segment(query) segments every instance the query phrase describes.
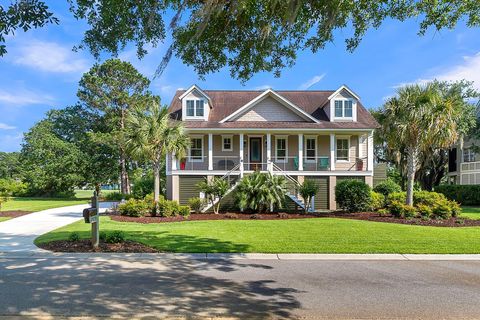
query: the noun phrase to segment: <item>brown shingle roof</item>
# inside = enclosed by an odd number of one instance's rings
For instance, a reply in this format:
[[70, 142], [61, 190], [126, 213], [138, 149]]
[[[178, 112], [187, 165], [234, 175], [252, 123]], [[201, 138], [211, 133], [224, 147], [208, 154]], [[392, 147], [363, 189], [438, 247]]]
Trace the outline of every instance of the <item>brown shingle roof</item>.
[[[208, 121], [185, 121], [185, 128], [315, 128], [324, 129], [328, 128], [335, 129], [366, 129], [378, 127], [378, 124], [368, 111], [359, 102], [357, 105], [357, 122], [330, 122], [324, 110], [324, 107], [328, 101], [328, 97], [336, 91], [331, 90], [325, 91], [291, 91], [275, 90], [276, 93], [282, 96], [312, 116], [319, 120], [319, 123], [307, 122], [233, 122], [218, 123], [223, 119], [237, 110], [264, 92], [264, 91], [206, 90], [205, 90], [203, 91], [211, 98], [212, 106]], [[174, 119], [181, 119], [181, 102], [179, 98], [186, 90], [178, 90], [173, 98], [169, 108], [169, 111]]]

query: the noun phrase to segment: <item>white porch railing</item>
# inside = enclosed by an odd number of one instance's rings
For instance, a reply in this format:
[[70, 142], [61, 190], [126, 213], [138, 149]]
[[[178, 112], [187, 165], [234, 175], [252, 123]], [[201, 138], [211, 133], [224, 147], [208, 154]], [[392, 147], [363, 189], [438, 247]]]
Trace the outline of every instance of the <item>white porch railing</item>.
[[461, 163], [461, 171], [480, 171], [480, 162], [476, 161], [478, 162], [467, 162]]

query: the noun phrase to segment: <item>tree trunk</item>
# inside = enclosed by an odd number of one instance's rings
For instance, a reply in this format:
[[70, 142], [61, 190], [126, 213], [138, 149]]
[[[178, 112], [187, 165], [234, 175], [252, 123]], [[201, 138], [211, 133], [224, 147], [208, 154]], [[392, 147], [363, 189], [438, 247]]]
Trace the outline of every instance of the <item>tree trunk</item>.
[[100, 185], [99, 183], [95, 183], [95, 190], [97, 194], [98, 197], [100, 194]]
[[[126, 154], [125, 149], [123, 143], [123, 137], [119, 147], [120, 151], [120, 171], [121, 171], [120, 175], [121, 183], [121, 193], [124, 194], [130, 194], [131, 190], [130, 191], [130, 186], [127, 168], [126, 158]], [[122, 108], [121, 112], [120, 123], [121, 132], [124, 133], [125, 129], [125, 109]]]
[[418, 158], [418, 149], [415, 147], [411, 147], [407, 149], [407, 189], [406, 204], [409, 205], [413, 205], [413, 192], [414, 186], [415, 174]]
[[159, 201], [160, 189], [160, 162], [158, 161], [154, 163], [154, 201], [157, 203]]

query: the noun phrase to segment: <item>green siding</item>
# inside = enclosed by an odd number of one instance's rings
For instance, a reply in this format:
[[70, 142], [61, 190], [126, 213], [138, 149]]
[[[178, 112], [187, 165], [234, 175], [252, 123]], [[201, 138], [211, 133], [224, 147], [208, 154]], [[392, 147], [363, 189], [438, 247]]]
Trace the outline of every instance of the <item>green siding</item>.
[[313, 180], [320, 186], [319, 191], [315, 197], [314, 202], [314, 209], [317, 210], [328, 210], [329, 208], [328, 199], [329, 201], [329, 186], [328, 177], [305, 177], [305, 179]]
[[387, 178], [387, 164], [385, 163], [382, 163], [374, 165], [374, 169], [373, 184], [374, 187], [381, 182], [385, 181]]
[[337, 183], [343, 180], [347, 180], [352, 179], [361, 181], [365, 182], [365, 177], [363, 176], [337, 176], [336, 181], [337, 179]]
[[200, 182], [205, 180], [205, 176], [179, 176], [179, 203], [182, 205], [188, 205], [188, 199], [195, 197], [199, 197], [200, 191], [196, 185]]

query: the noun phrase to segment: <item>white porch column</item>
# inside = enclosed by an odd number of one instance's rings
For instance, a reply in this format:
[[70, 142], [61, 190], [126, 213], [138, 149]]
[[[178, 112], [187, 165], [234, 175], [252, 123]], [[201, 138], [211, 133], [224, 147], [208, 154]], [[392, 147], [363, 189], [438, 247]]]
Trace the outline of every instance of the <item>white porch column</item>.
[[274, 171], [273, 170], [273, 166], [271, 158], [271, 134], [269, 133], [267, 133], [267, 170], [270, 172]]
[[244, 172], [244, 135], [245, 134], [241, 133], [239, 135], [239, 152], [240, 170], [240, 176], [242, 179]]
[[298, 169], [299, 171], [303, 171], [303, 134], [298, 134]]
[[330, 134], [330, 170], [335, 170], [335, 145], [336, 143], [335, 138], [336, 140], [335, 134]]
[[172, 171], [177, 170], [177, 160], [175, 156], [175, 152], [173, 152], [172, 155], [172, 162], [171, 169]]
[[368, 134], [367, 141], [367, 170], [369, 171], [373, 171], [374, 157], [374, 147], [373, 134], [373, 130]]
[[213, 170], [213, 136], [210, 132], [210, 134], [208, 134], [208, 170]]

